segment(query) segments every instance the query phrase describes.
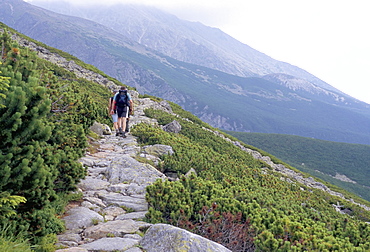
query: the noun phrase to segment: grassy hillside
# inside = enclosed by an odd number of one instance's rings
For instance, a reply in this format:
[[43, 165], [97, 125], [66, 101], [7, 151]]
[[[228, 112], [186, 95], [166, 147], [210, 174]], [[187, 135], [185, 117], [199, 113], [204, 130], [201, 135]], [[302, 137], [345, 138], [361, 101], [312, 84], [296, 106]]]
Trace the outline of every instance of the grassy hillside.
[[[248, 133], [234, 132], [226, 132], [247, 144], [255, 146], [275, 156], [294, 167], [302, 171], [322, 179], [347, 190], [369, 201], [370, 201], [370, 180], [368, 179], [370, 175], [370, 145], [351, 144], [325, 141], [321, 140], [290, 135], [276, 134]], [[344, 177], [339, 175], [344, 175], [351, 180], [346, 181]]]

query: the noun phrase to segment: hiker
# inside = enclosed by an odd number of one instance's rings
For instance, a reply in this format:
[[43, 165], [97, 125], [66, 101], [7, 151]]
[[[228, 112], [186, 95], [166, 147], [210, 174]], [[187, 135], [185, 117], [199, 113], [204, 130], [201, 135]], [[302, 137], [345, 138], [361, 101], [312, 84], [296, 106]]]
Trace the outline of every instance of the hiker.
[[[115, 90], [111, 93], [113, 93], [113, 96], [109, 98], [108, 109], [108, 113], [111, 115], [113, 123], [113, 127], [116, 132], [118, 132], [119, 127], [118, 126], [118, 119], [117, 112], [113, 104], [113, 100], [116, 93], [118, 93], [118, 90]], [[113, 115], [111, 112], [113, 109]]]
[[[115, 95], [113, 99], [113, 105], [116, 109], [117, 110], [118, 122], [118, 130], [116, 134], [116, 136], [122, 135], [120, 136], [126, 137], [125, 133], [126, 125], [126, 121], [129, 116], [129, 113], [132, 114], [133, 103], [130, 95], [127, 91], [127, 88], [124, 86], [122, 86], [119, 91]], [[114, 112], [111, 108], [111, 114], [115, 113]]]

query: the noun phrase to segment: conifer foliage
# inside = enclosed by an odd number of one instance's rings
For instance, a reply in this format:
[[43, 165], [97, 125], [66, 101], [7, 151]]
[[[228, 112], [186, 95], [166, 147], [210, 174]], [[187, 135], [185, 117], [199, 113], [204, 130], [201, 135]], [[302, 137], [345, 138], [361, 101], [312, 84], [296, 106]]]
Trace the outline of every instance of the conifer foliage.
[[59, 76], [62, 70], [46, 61], [39, 59], [36, 54], [20, 47], [10, 37], [6, 30], [1, 36], [1, 49], [0, 82], [1, 99], [0, 106], [0, 206], [0, 226], [6, 224], [12, 227], [12, 232], [25, 234], [34, 243], [40, 242], [43, 237], [63, 231], [64, 225], [58, 217], [57, 206], [68, 192], [74, 190], [79, 180], [85, 176], [85, 169], [77, 160], [84, 153], [87, 143], [85, 134], [87, 130], [98, 117], [102, 115], [96, 103], [87, 92], [80, 92], [82, 82], [70, 75]]
[[[172, 182], [159, 180], [147, 188], [146, 198], [149, 204], [148, 219], [153, 222], [163, 222], [182, 227], [220, 243], [234, 251], [370, 251], [370, 225], [366, 223], [370, 221], [370, 214], [354, 204], [323, 192], [292, 181], [288, 182], [279, 174], [272, 171], [267, 164], [256, 160], [238, 147], [211, 132], [212, 128], [203, 124], [199, 124], [198, 120], [181, 111], [178, 107], [172, 105], [173, 111], [188, 120], [184, 120], [164, 112], [151, 109], [146, 110], [146, 115], [156, 118], [163, 125], [177, 119], [182, 127], [179, 134], [164, 132], [162, 128], [143, 124], [138, 125], [131, 130], [143, 144], [165, 144], [173, 147], [174, 154], [170, 156], [166, 155], [162, 157], [163, 161], [158, 168], [162, 171], [178, 172], [180, 179]], [[338, 202], [352, 210], [351, 216], [337, 212], [332, 205]], [[191, 167], [197, 172], [197, 176], [183, 176]]]

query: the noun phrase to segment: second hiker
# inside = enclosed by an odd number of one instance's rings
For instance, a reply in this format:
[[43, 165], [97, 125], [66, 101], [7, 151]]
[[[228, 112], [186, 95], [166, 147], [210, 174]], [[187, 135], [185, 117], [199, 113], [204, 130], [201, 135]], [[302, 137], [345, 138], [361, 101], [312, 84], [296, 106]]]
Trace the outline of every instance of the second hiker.
[[[113, 96], [109, 98], [108, 107], [108, 113], [111, 115], [113, 123], [113, 127], [116, 132], [118, 132], [118, 117], [116, 111], [116, 110], [113, 103], [115, 94], [118, 93], [118, 90], [114, 90], [113, 92]], [[113, 113], [111, 112], [112, 110], [114, 111]]]

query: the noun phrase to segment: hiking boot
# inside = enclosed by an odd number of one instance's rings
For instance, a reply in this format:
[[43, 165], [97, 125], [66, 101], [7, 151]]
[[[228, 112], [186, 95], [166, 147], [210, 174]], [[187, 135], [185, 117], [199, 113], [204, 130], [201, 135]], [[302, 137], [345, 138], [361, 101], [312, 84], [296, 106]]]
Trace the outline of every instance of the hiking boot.
[[118, 135], [119, 137], [120, 133], [117, 129], [116, 134], [117, 137]]
[[126, 132], [122, 132], [121, 136], [124, 138], [126, 138], [127, 137], [125, 133]]

